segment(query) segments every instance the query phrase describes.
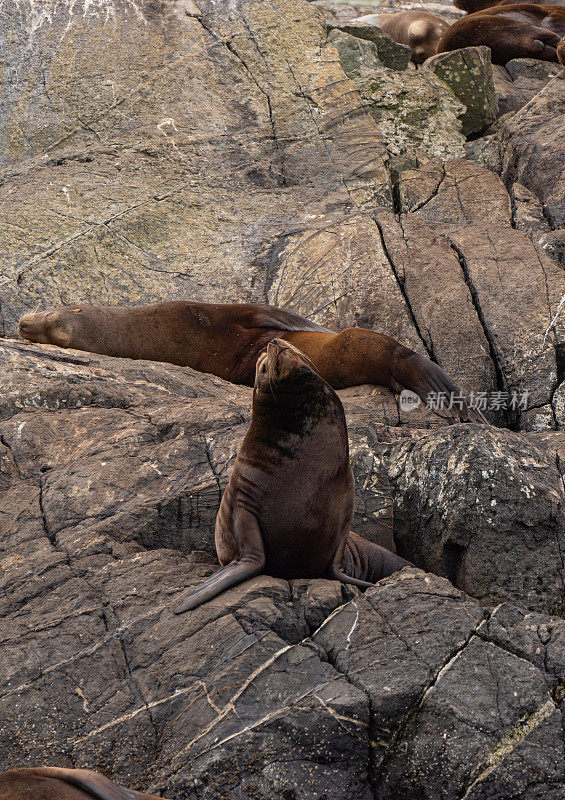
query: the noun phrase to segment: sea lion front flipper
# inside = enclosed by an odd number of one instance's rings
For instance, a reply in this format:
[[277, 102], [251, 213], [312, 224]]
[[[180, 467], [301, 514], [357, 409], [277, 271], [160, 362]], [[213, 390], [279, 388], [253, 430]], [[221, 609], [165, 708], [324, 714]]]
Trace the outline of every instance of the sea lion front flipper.
[[174, 614], [180, 614], [193, 609], [213, 598], [222, 592], [248, 579], [257, 575], [262, 571], [264, 563], [253, 559], [244, 558], [238, 561], [232, 561], [205, 581], [196, 589], [179, 605], [174, 610]]
[[250, 327], [267, 328], [284, 331], [307, 331], [335, 333], [329, 329], [286, 309], [282, 309], [262, 304], [256, 304], [249, 316], [248, 323]]
[[[433, 410], [441, 416], [466, 422], [489, 423], [479, 409], [470, 408], [461, 391], [450, 377], [436, 364], [427, 358], [416, 353], [402, 346], [402, 352], [394, 358], [391, 369], [392, 388], [397, 392], [408, 389], [414, 392], [426, 403], [430, 394], [438, 399], [443, 396], [445, 403], [442, 408], [439, 403], [433, 405]], [[457, 404], [448, 409], [450, 398], [454, 399]]]
[[192, 609], [213, 598], [225, 590], [261, 573], [264, 568], [266, 559], [261, 529], [257, 518], [242, 505], [236, 505], [225, 529], [220, 522], [220, 527], [216, 529], [216, 541], [224, 539], [231, 543], [226, 555], [221, 559], [225, 561], [232, 557], [229, 563], [206, 580], [197, 588], [178, 606], [174, 610], [174, 614], [180, 614]]

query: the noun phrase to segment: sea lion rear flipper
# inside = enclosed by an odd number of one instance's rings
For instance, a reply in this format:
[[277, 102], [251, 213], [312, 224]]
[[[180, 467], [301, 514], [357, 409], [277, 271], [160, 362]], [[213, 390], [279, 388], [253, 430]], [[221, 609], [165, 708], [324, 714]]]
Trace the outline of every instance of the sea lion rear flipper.
[[[489, 423], [480, 410], [475, 408], [470, 408], [461, 391], [450, 377], [436, 364], [427, 358], [403, 347], [407, 352], [394, 359], [391, 369], [392, 387], [395, 391], [400, 392], [405, 388], [415, 392], [425, 403], [429, 397], [440, 399], [444, 397], [444, 405], [435, 402], [431, 409], [441, 416], [466, 422]], [[449, 409], [450, 399], [454, 401], [453, 407]]]
[[330, 569], [330, 576], [347, 583], [351, 583], [362, 588], [368, 588], [372, 586], [378, 581], [393, 574], [407, 566], [412, 566], [408, 561], [388, 550], [350, 531], [348, 535], [343, 553], [343, 566], [342, 570], [334, 563]]
[[333, 564], [328, 571], [327, 577], [330, 579], [335, 579], [347, 584], [351, 584], [363, 589], [374, 587], [374, 583], [367, 582], [350, 576], [341, 571]]
[[245, 558], [238, 561], [232, 561], [209, 578], [196, 589], [179, 605], [174, 610], [174, 614], [180, 614], [193, 609], [213, 598], [222, 592], [258, 574], [262, 571], [264, 564], [260, 561]]
[[42, 777], [48, 777], [63, 781], [84, 790], [99, 800], [138, 800], [142, 795], [118, 785], [102, 775], [93, 771], [81, 769], [47, 768], [34, 768], [33, 773]]

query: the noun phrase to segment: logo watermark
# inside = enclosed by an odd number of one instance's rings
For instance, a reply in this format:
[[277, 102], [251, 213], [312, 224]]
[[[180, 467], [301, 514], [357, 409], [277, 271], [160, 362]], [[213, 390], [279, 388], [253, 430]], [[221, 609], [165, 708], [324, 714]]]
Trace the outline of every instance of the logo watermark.
[[400, 408], [404, 411], [411, 411], [417, 408], [421, 405], [422, 401], [420, 397], [415, 393], [408, 389], [404, 389], [401, 393], [399, 398], [399, 402]]

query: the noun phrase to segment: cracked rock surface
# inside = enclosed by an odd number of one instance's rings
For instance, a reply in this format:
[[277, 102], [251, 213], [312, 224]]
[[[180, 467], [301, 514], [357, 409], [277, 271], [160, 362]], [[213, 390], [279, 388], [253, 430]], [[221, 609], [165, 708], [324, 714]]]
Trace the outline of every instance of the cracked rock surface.
[[[0, 746], [3, 767], [42, 763], [93, 767], [126, 784], [173, 798], [374, 798], [424, 792], [455, 799], [470, 786], [479, 798], [493, 786], [523, 787], [525, 776], [506, 769], [527, 759], [529, 783], [559, 785], [564, 622], [552, 615], [559, 611], [560, 510], [563, 492], [556, 464], [565, 451], [562, 433], [520, 435], [481, 426], [440, 427], [430, 413], [401, 417], [388, 390], [360, 389], [341, 392], [347, 415], [356, 485], [355, 530], [375, 542], [410, 553], [411, 560], [438, 575], [410, 568], [361, 595], [333, 581], [285, 581], [261, 576], [178, 618], [170, 610], [186, 591], [215, 570], [213, 523], [235, 454], [248, 424], [251, 391], [184, 368], [6, 341], [0, 349], [0, 524], [2, 531]], [[450, 761], [445, 769], [445, 730], [449, 737]], [[482, 604], [461, 593], [474, 591]], [[504, 601], [493, 615], [489, 605]], [[472, 681], [472, 701], [464, 692]]]
[[[473, 160], [429, 158], [407, 143], [398, 148], [352, 78], [315, 5], [348, 21], [335, 3], [294, 0], [109, 0], [0, 4], [0, 50], [4, 67], [0, 121], [0, 520], [0, 755], [2, 768], [42, 764], [95, 768], [126, 785], [177, 800], [397, 800], [403, 798], [558, 800], [562, 791], [565, 631], [563, 619], [565, 406], [563, 384], [563, 269], [553, 254], [560, 237], [558, 174], [548, 166], [559, 150], [550, 112], [558, 77], [499, 127], [512, 144], [501, 177]], [[356, 488], [354, 531], [410, 558], [415, 565], [363, 594], [331, 581], [282, 581], [263, 575], [178, 618], [170, 610], [187, 591], [216, 569], [213, 522], [250, 414], [251, 390], [179, 367], [17, 342], [12, 338], [22, 312], [61, 303], [143, 303], [167, 299], [267, 302], [292, 309], [336, 330], [353, 324], [380, 329], [438, 362], [468, 392], [528, 392], [525, 407], [487, 412], [497, 427], [446, 425], [428, 410], [403, 411], [389, 390], [361, 386], [340, 392], [346, 411]], [[416, 72], [393, 71], [413, 93]]]

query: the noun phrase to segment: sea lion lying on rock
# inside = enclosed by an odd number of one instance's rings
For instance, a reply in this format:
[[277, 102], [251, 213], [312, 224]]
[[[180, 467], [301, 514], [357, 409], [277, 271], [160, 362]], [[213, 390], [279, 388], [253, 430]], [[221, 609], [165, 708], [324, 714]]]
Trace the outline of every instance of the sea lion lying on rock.
[[548, 27], [559, 28], [563, 23], [565, 10], [555, 6], [516, 5], [498, 6], [471, 14], [455, 22], [447, 31], [439, 42], [437, 53], [450, 51], [466, 47], [484, 45], [491, 49], [491, 58], [493, 63], [503, 65], [514, 58], [535, 58], [547, 61], [557, 62], [557, 47], [561, 37]]
[[485, 9], [477, 14], [501, 17], [529, 24], [551, 31], [561, 37], [565, 35], [565, 7], [553, 4], [544, 5], [531, 3], [504, 3], [499, 6]]
[[[455, 6], [469, 14], [488, 8], [504, 5], [513, 4], [529, 4], [532, 0], [453, 0]], [[537, 5], [546, 5], [565, 6], [565, 0], [538, 0]]]
[[175, 613], [182, 613], [198, 606], [227, 589], [261, 573], [283, 578], [325, 578], [339, 580], [364, 588], [410, 564], [395, 554], [352, 533], [349, 529], [353, 514], [354, 482], [349, 456], [347, 429], [343, 407], [335, 391], [311, 367], [300, 351], [282, 339], [274, 339], [257, 361], [251, 423], [240, 449], [216, 518], [215, 539], [217, 552], [222, 568], [197, 588], [175, 609]]
[[[361, 328], [348, 328], [337, 334], [292, 312], [261, 304], [213, 304], [190, 302], [167, 302], [137, 307], [72, 305], [24, 315], [19, 322], [19, 334], [26, 340], [99, 353], [104, 355], [169, 362], [211, 374], [237, 384], [253, 385], [257, 358], [274, 336], [291, 342], [308, 357], [322, 377], [335, 388], [345, 388], [365, 383], [387, 386], [397, 393], [407, 388], [426, 400], [430, 393], [460, 394], [458, 387], [440, 367], [384, 334]], [[482, 421], [482, 415], [463, 404], [461, 408], [445, 409], [440, 415], [464, 421]]]
[[449, 23], [434, 15], [422, 10], [409, 10], [390, 14], [381, 14], [369, 15], [358, 18], [356, 22], [369, 22], [376, 25], [396, 42], [410, 47], [412, 51], [411, 60], [418, 65], [436, 53], [438, 44], [445, 31], [450, 27]]
[[95, 797], [99, 800], [165, 800], [155, 796], [121, 787], [100, 774], [89, 770], [42, 767], [40, 768], [18, 769], [10, 770], [0, 775], [0, 800], [91, 800]]

